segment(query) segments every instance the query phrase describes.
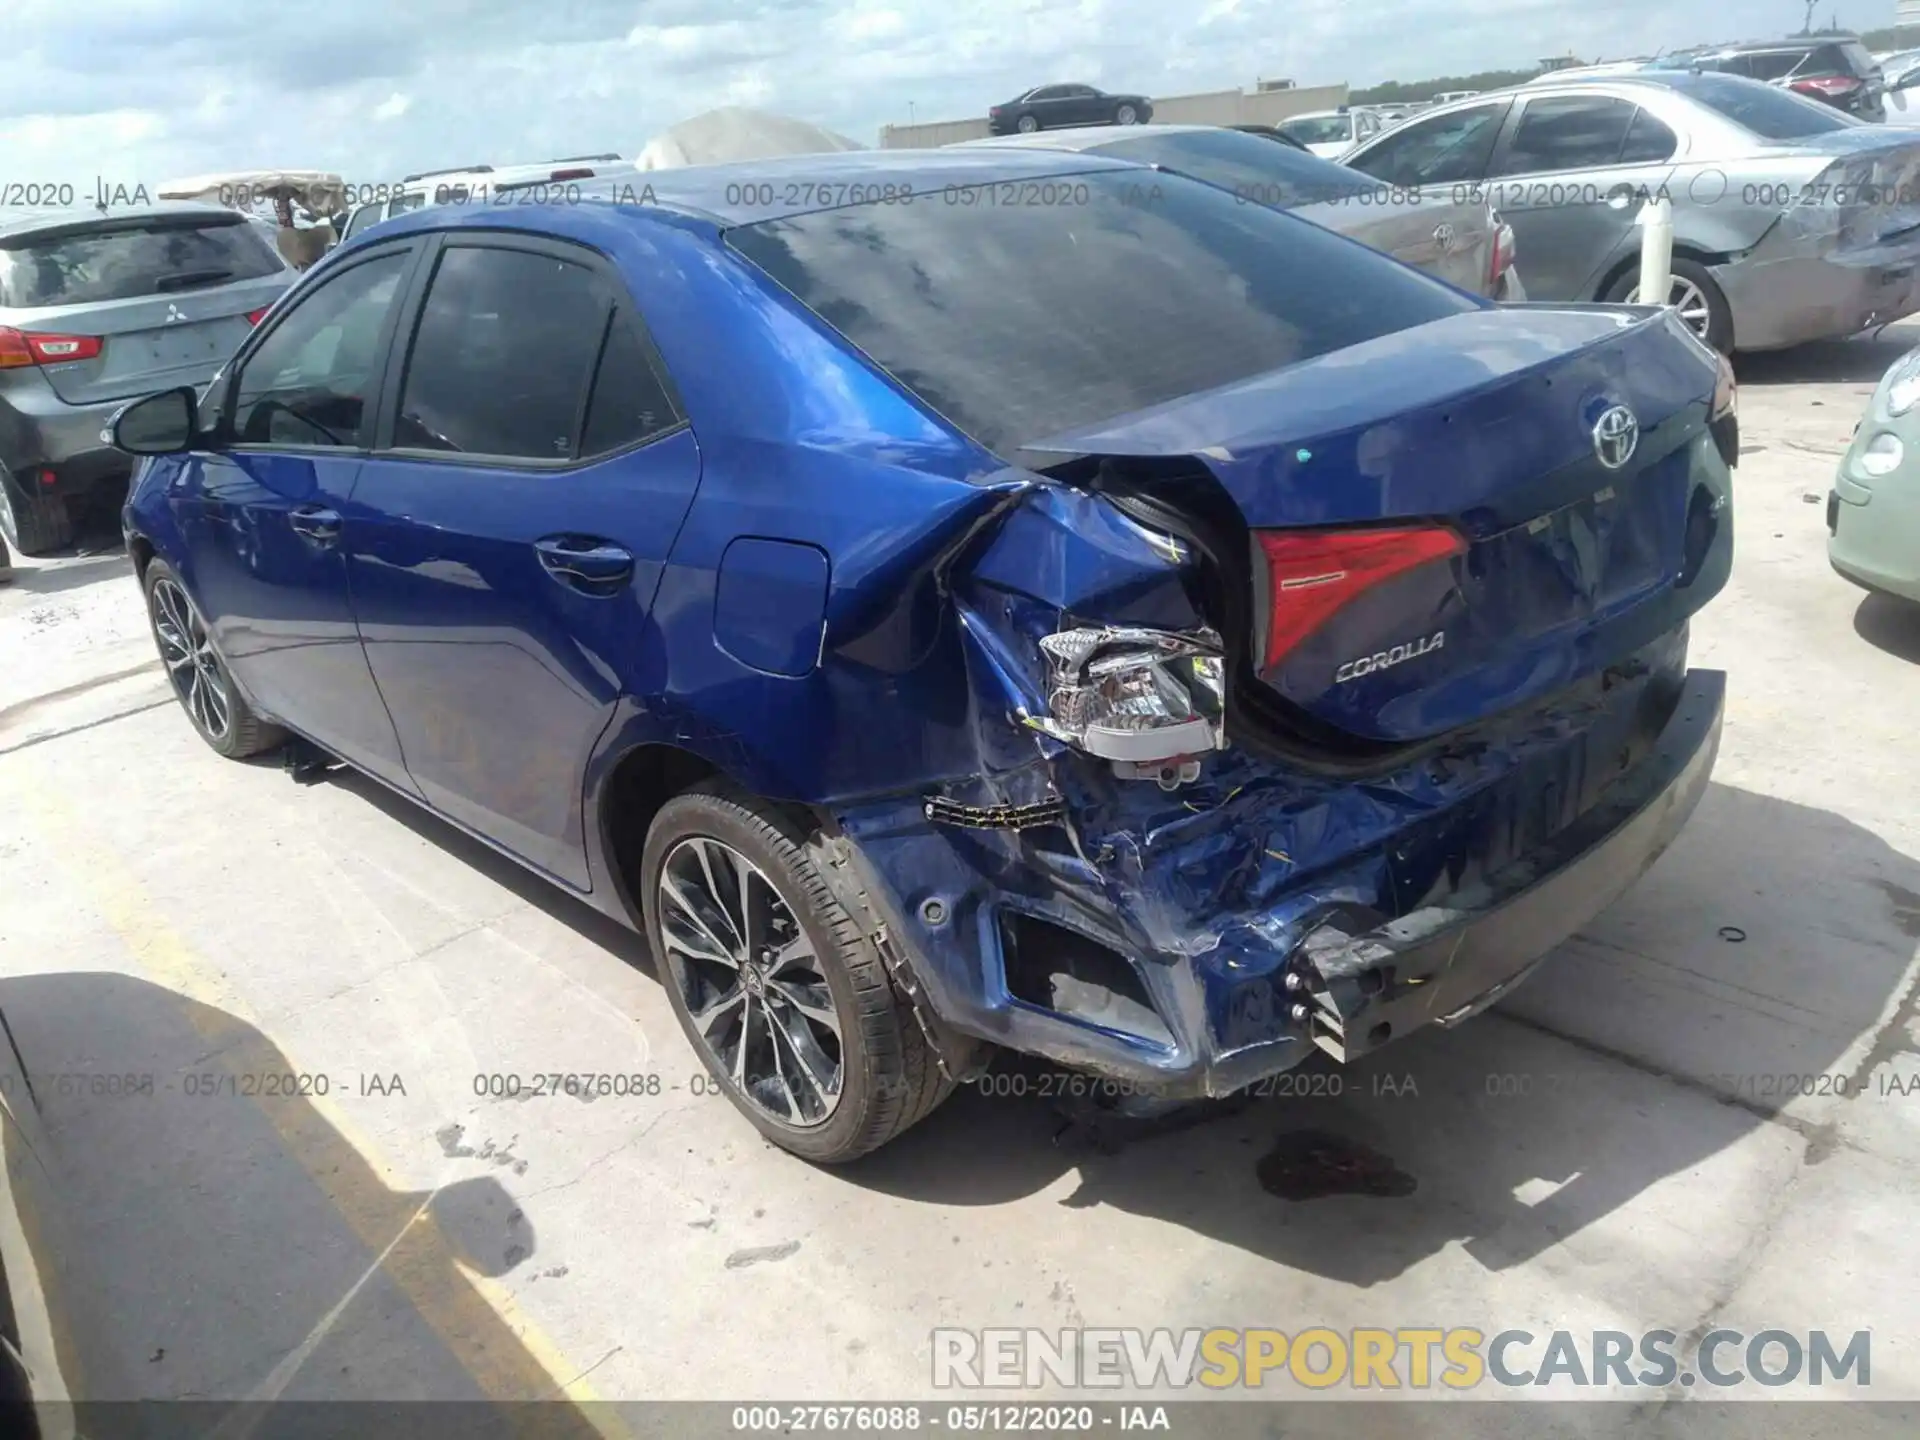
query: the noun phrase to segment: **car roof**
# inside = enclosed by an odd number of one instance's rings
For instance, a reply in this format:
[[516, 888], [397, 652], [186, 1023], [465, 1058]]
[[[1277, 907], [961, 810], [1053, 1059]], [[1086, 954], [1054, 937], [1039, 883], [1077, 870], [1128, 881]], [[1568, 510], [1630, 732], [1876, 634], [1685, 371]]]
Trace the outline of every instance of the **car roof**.
[[1144, 135], [1201, 132], [1232, 128], [1188, 123], [1157, 123], [1120, 127], [1112, 125], [1095, 125], [1053, 128], [1024, 134], [985, 137], [950, 143], [940, 149], [947, 150], [974, 148], [1020, 149], [1083, 153], [1105, 143], [1114, 143]]
[[1275, 122], [1276, 126], [1282, 126], [1293, 120], [1331, 118], [1347, 118], [1351, 112], [1337, 109], [1324, 109], [1297, 113], [1283, 118]]
[[115, 206], [110, 210], [76, 208], [22, 212], [0, 211], [0, 237], [13, 238], [44, 230], [51, 230], [82, 224], [180, 214], [247, 218], [244, 212], [218, 205], [191, 201], [159, 201], [143, 205]]
[[895, 195], [932, 196], [948, 187], [995, 184], [1099, 172], [1137, 172], [1147, 167], [1101, 156], [1064, 157], [1057, 152], [965, 145], [932, 149], [858, 151], [774, 157], [719, 165], [632, 171], [575, 182], [564, 201], [496, 208], [485, 204], [421, 207], [376, 226], [380, 238], [508, 216], [525, 226], [547, 209], [570, 210], [573, 199], [606, 201], [637, 214], [665, 211], [726, 229], [884, 199], [889, 185]]

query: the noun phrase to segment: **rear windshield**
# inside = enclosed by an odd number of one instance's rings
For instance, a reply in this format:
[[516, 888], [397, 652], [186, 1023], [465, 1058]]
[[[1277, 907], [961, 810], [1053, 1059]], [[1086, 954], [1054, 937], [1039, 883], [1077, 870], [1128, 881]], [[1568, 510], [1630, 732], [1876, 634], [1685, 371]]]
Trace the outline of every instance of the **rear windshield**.
[[1148, 171], [1108, 171], [943, 191], [940, 202], [854, 206], [735, 228], [730, 243], [953, 425], [1005, 456], [1039, 439], [1475, 308], [1479, 303], [1366, 247], [1307, 222], [1181, 177]]
[[1830, 106], [1802, 98], [1787, 90], [1736, 77], [1713, 74], [1676, 76], [1666, 84], [1715, 110], [1763, 139], [1788, 140], [1849, 128], [1858, 123]]
[[1220, 187], [1245, 200], [1287, 208], [1298, 205], [1374, 196], [1381, 183], [1348, 168], [1260, 136], [1233, 130], [1211, 129], [1142, 134], [1090, 147], [1091, 153], [1159, 167]]
[[15, 237], [0, 243], [0, 304], [15, 308], [95, 303], [189, 290], [275, 274], [286, 267], [260, 227], [237, 215], [188, 218], [150, 217], [137, 221], [119, 220], [84, 229]]

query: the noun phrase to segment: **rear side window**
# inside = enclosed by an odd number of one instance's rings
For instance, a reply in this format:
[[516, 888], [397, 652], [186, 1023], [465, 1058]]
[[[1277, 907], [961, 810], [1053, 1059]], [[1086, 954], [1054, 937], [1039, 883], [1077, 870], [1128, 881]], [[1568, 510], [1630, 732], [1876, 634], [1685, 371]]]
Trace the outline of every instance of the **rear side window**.
[[1525, 174], [1601, 167], [1617, 163], [1636, 109], [1631, 103], [1600, 95], [1535, 99], [1525, 102], [1505, 160], [1499, 168], [1501, 174]]
[[396, 447], [554, 461], [573, 458], [578, 451], [588, 385], [611, 311], [610, 297], [589, 268], [532, 252], [458, 245], [442, 253], [425, 300], [408, 359], [394, 435]]
[[678, 424], [680, 416], [663, 378], [663, 369], [626, 304], [617, 304], [605, 338], [588, 406], [581, 455], [594, 456], [618, 450]]
[[1638, 109], [1630, 126], [1619, 161], [1626, 164], [1659, 162], [1671, 158], [1677, 147], [1677, 136], [1665, 123], [1644, 109]]
[[1474, 301], [1376, 252], [1307, 222], [1175, 175], [1103, 170], [993, 188], [1020, 193], [1030, 188], [1036, 203], [853, 206], [732, 229], [727, 241], [954, 426], [1004, 456], [1043, 438], [1479, 307]]
[[1225, 189], [1244, 201], [1284, 207], [1355, 197], [1376, 188], [1374, 182], [1345, 167], [1257, 135], [1222, 129], [1145, 133], [1092, 147], [1092, 153], [1160, 167]]
[[16, 308], [89, 304], [197, 289], [279, 273], [287, 268], [275, 250], [248, 220], [237, 213], [121, 219], [15, 237], [0, 244], [0, 304]]
[[1740, 58], [1739, 72], [1761, 81], [1774, 81], [1793, 73], [1811, 59], [1806, 51], [1748, 53]]
[[1347, 164], [1394, 185], [1408, 186], [1445, 183], [1482, 178], [1509, 106], [1507, 100], [1474, 107], [1399, 126], [1363, 154], [1349, 158]]
[[1773, 140], [1793, 139], [1849, 128], [1858, 123], [1832, 107], [1796, 95], [1787, 90], [1720, 75], [1691, 75], [1677, 78], [1672, 88], [1710, 107], [1761, 138]]

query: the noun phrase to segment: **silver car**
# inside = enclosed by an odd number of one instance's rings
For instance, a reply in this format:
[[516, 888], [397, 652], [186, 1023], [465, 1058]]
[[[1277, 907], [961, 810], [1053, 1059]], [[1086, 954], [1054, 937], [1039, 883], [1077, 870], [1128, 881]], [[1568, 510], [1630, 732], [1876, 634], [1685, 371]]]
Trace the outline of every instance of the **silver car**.
[[73, 503], [129, 475], [129, 458], [100, 439], [104, 423], [123, 401], [169, 387], [206, 384], [295, 277], [262, 229], [238, 211], [203, 204], [163, 203], [120, 210], [25, 212], [0, 218], [0, 534], [21, 553], [39, 555], [71, 541]]
[[1645, 72], [1543, 81], [1479, 96], [1409, 120], [1346, 157], [1346, 165], [1431, 198], [1489, 200], [1516, 233], [1533, 299], [1637, 301], [1639, 231], [1634, 223], [1646, 197], [1665, 194], [1674, 202], [1673, 302], [1693, 327], [1721, 351], [1775, 349], [1852, 333], [1920, 310], [1920, 135], [1856, 120], [1830, 107], [1759, 82], [1721, 73]]
[[1208, 126], [1168, 124], [1137, 126], [1118, 134], [1112, 127], [1085, 127], [961, 142], [966, 147], [1010, 146], [1095, 154], [1147, 165], [1223, 188], [1246, 202], [1282, 208], [1391, 255], [1469, 292], [1498, 300], [1527, 299], [1514, 264], [1514, 239], [1484, 198], [1460, 201], [1416, 199], [1270, 136]]

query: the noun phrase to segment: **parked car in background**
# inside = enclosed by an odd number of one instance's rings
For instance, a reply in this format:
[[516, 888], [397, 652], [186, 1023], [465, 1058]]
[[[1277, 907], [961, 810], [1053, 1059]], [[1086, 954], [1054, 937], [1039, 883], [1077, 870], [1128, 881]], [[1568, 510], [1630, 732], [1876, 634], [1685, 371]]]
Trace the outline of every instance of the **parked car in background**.
[[1709, 71], [1745, 77], [1786, 88], [1868, 121], [1883, 120], [1885, 83], [1882, 69], [1858, 39], [1844, 34], [1775, 41], [1699, 47], [1666, 53], [1649, 63], [1650, 68]]
[[1515, 231], [1532, 299], [1626, 301], [1637, 299], [1639, 233], [1634, 222], [1645, 198], [1664, 193], [1673, 201], [1675, 236], [1671, 300], [1697, 332], [1722, 351], [1776, 349], [1819, 338], [1848, 335], [1920, 310], [1920, 135], [1860, 121], [1786, 90], [1726, 74], [1648, 71], [1522, 87], [1473, 98], [1412, 119], [1349, 156], [1346, 164], [1378, 178], [1435, 196], [1486, 198]]
[[1882, 377], [1855, 432], [1826, 502], [1829, 562], [1840, 575], [1867, 589], [1920, 604], [1920, 352], [1919, 348], [1904, 355]]
[[39, 555], [68, 544], [73, 534], [73, 507], [95, 493], [126, 481], [131, 464], [100, 435], [109, 416], [125, 399], [168, 385], [203, 386], [296, 277], [265, 230], [238, 210], [202, 204], [162, 202], [114, 211], [44, 211], [0, 222], [0, 533], [22, 554]]
[[1920, 126], [1920, 49], [1890, 54], [1882, 64], [1885, 87], [1883, 102], [1884, 122], [1892, 125]]
[[609, 173], [637, 174], [633, 164], [618, 156], [604, 154], [509, 166], [486, 165], [430, 171], [408, 176], [394, 194], [358, 205], [351, 213], [342, 232], [342, 240], [355, 237], [382, 220], [431, 204], [484, 205], [496, 198], [517, 203], [547, 198], [544, 192], [553, 191], [556, 198], [565, 198], [568, 186]]
[[1451, 103], [1455, 101], [1470, 98], [1483, 92], [1471, 90], [1439, 92], [1431, 98], [1436, 105]]
[[1098, 124], [1130, 125], [1150, 121], [1153, 111], [1151, 100], [1140, 94], [1110, 94], [1085, 84], [1055, 84], [1037, 87], [1008, 102], [988, 108], [989, 132], [996, 135], [1032, 132], [1049, 128]]
[[1303, 143], [1282, 131], [1277, 126], [1266, 124], [1246, 123], [1225, 127], [1240, 132], [1255, 135], [1302, 153], [1310, 153]]
[[122, 410], [114, 434], [147, 462], [124, 514], [128, 545], [159, 649], [195, 731], [227, 757], [270, 749], [290, 728], [647, 934], [661, 984], [710, 1080], [773, 1143], [820, 1163], [853, 1159], [922, 1120], [999, 1045], [1140, 1088], [1161, 1102], [1234, 1093], [1322, 1054], [1347, 1064], [1430, 1024], [1454, 1026], [1503, 995], [1653, 863], [1706, 791], [1723, 718], [1724, 676], [1688, 667], [1688, 622], [1725, 584], [1731, 565], [1732, 370], [1663, 309], [1496, 307], [1293, 216], [1195, 181], [1091, 155], [985, 147], [812, 156], [656, 173], [655, 203], [423, 208], [339, 247], [243, 347], [203, 407], [182, 387]]
[[250, 170], [216, 173], [161, 183], [155, 192], [159, 200], [190, 201], [232, 208], [270, 226], [277, 252], [296, 270], [308, 268], [339, 240], [339, 231], [332, 218], [345, 210], [345, 184], [337, 173], [314, 170]]
[[1501, 301], [1527, 298], [1514, 264], [1515, 239], [1484, 200], [1419, 199], [1401, 194], [1339, 165], [1234, 128], [1187, 125], [1152, 125], [1117, 133], [1108, 126], [961, 142], [962, 147], [1037, 148], [1120, 159], [1203, 181], [1232, 193], [1239, 202], [1274, 206], [1351, 237], [1463, 289]]
[[1337, 160], [1356, 145], [1380, 133], [1383, 127], [1379, 118], [1369, 111], [1342, 109], [1304, 113], [1278, 121], [1277, 128], [1301, 143], [1313, 154], [1323, 159]]

